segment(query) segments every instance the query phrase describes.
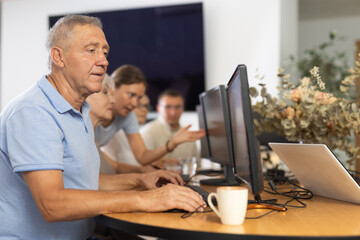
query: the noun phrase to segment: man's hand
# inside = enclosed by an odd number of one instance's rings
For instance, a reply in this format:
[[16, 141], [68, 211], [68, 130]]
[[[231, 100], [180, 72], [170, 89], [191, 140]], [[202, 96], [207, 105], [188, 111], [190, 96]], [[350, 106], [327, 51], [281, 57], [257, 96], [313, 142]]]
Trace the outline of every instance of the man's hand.
[[205, 136], [205, 130], [203, 129], [201, 129], [197, 131], [191, 131], [187, 130], [192, 126], [190, 125], [187, 126], [178, 130], [174, 136], [170, 141], [168, 145], [170, 145], [168, 147], [173, 150], [177, 146], [182, 143], [187, 142], [194, 142]]
[[148, 212], [158, 212], [176, 208], [177, 209], [182, 209], [190, 212], [196, 209], [201, 212], [206, 205], [201, 196], [197, 193], [189, 188], [172, 184], [169, 184], [163, 187], [148, 191], [139, 192], [142, 202], [140, 203], [143, 209], [141, 210]]
[[162, 170], [158, 170], [158, 171], [147, 173], [142, 174], [140, 178], [140, 186], [142, 186], [147, 189], [155, 189], [161, 187], [170, 183], [177, 185], [184, 185], [184, 183], [181, 177], [178, 173], [167, 171]]

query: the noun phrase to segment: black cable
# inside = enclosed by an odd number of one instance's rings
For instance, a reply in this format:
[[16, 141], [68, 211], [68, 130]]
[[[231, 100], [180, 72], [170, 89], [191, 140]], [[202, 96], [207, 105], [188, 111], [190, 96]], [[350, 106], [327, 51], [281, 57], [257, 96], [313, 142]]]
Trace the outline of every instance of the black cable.
[[[311, 191], [300, 186], [294, 182], [288, 179], [287, 178], [286, 182], [296, 187], [295, 189], [291, 189], [287, 191], [283, 191], [281, 192], [279, 191], [283, 189], [287, 189], [290, 187], [279, 188], [275, 185], [274, 184], [271, 179], [270, 180], [266, 174], [264, 174], [265, 178], [269, 181], [269, 186], [272, 191], [270, 191], [265, 188], [264, 189], [265, 192], [275, 195], [279, 195], [283, 196], [288, 197], [291, 199], [284, 203], [286, 204], [278, 204], [285, 207], [304, 208], [307, 206], [304, 202], [300, 201], [310, 199], [313, 197], [313, 193]], [[292, 201], [296, 201], [301, 205], [290, 205], [289, 203], [294, 202]]]
[[[285, 208], [285, 212], [288, 207], [297, 208], [305, 208], [307, 205], [300, 200], [307, 200], [313, 198], [313, 193], [309, 190], [302, 187], [287, 178], [284, 178], [277, 182], [276, 183], [265, 174], [263, 175], [268, 181], [270, 188], [265, 187], [263, 191], [274, 195], [278, 195], [291, 198], [283, 204], [274, 202], [270, 204]], [[270, 209], [269, 211], [261, 215], [254, 217], [247, 217], [244, 219], [258, 219], [268, 215], [275, 212], [281, 212], [278, 210]], [[202, 207], [206, 207], [203, 205], [198, 207], [198, 208], [191, 212], [184, 213], [180, 218], [186, 218], [191, 216], [198, 211]], [[286, 183], [290, 183], [288, 184], [292, 185], [296, 187], [287, 191], [279, 192], [284, 189], [289, 189], [289, 187], [279, 187], [276, 185], [282, 185]], [[301, 205], [299, 205], [288, 204], [292, 202], [295, 201]], [[186, 182], [187, 184], [197, 173], [189, 178]], [[212, 212], [211, 208], [210, 210], [206, 210], [201, 213], [205, 213]], [[265, 200], [258, 203], [269, 203]], [[266, 190], [270, 189], [273, 191]], [[251, 210], [253, 209], [248, 209]]]
[[202, 212], [197, 211], [201, 208], [202, 208], [206, 207], [206, 203], [205, 205], [202, 205], [197, 208], [193, 211], [191, 212], [187, 212], [182, 215], [181, 218], [186, 218], [191, 216], [195, 213], [197, 212], [202, 213], [206, 213], [214, 211], [212, 210], [206, 210]]
[[[259, 219], [265, 216], [275, 212], [280, 212], [277, 210], [271, 210], [269, 211], [264, 214], [254, 217], [246, 217], [244, 218], [248, 220]], [[253, 209], [248, 209], [251, 210]]]
[[[213, 210], [211, 209], [203, 211], [204, 212], [197, 212], [200, 207], [204, 207], [204, 205], [203, 205], [199, 207], [193, 211], [191, 212], [184, 213], [181, 217], [182, 218], [187, 218], [191, 216], [195, 213], [206, 213], [213, 212]], [[261, 215], [254, 217], [245, 217], [245, 219], [258, 219], [270, 214], [274, 212], [278, 212], [278, 210], [271, 210]], [[254, 209], [250, 209], [248, 210], [252, 210]]]

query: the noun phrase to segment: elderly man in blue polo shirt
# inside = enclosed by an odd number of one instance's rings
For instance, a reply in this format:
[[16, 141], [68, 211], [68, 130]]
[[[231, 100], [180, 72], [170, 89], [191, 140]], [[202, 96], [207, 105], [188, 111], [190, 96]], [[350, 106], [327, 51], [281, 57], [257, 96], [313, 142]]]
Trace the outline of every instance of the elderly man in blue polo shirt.
[[[108, 64], [107, 57], [109, 47], [102, 29], [101, 22], [97, 18], [75, 15], [69, 15], [59, 20], [49, 32], [48, 47], [50, 55], [50, 74], [41, 78], [33, 87], [13, 100], [3, 111], [0, 116], [0, 215], [2, 220], [0, 226], [0, 238], [9, 239], [85, 239], [91, 236], [93, 229], [93, 223], [90, 218], [103, 213], [141, 211], [161, 211], [173, 208], [181, 208], [191, 212], [204, 203], [198, 194], [183, 186], [179, 175], [162, 171], [148, 174], [133, 174], [119, 183], [117, 176], [99, 175], [99, 158], [94, 141], [94, 134], [89, 115], [89, 106], [85, 101], [86, 97], [101, 90], [102, 81], [105, 75]], [[140, 186], [151, 190], [145, 191], [126, 191]], [[157, 186], [164, 181], [172, 183], [162, 187]]]

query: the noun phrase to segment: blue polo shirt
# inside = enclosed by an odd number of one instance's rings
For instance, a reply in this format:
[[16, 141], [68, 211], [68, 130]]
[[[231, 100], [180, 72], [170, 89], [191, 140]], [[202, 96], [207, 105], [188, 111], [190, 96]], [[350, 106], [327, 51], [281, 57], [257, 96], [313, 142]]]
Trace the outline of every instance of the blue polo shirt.
[[135, 134], [139, 132], [139, 127], [138, 120], [134, 111], [131, 111], [128, 115], [124, 117], [119, 115], [116, 116], [112, 123], [108, 126], [106, 128], [101, 125], [98, 126], [95, 130], [95, 136], [96, 140], [99, 145], [99, 146], [103, 146], [109, 142], [114, 136], [118, 131], [122, 129], [126, 134]]
[[94, 140], [94, 131], [89, 115], [90, 106], [85, 102], [82, 107], [82, 112], [75, 110], [58, 92], [48, 81], [44, 76], [31, 88], [13, 100], [0, 114], [0, 239], [85, 239], [92, 235], [94, 224], [93, 220], [88, 219], [84, 220], [49, 223], [44, 220], [20, 172], [54, 169], [63, 171], [64, 188], [98, 190], [99, 168], [99, 157]]

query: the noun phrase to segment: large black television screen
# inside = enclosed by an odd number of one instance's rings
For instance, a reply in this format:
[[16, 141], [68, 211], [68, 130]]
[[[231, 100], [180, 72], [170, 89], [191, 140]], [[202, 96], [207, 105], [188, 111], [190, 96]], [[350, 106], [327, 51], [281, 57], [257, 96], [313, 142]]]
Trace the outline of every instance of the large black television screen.
[[[198, 95], [203, 92], [205, 87], [204, 66], [204, 47], [202, 3], [142, 8], [101, 12], [91, 12], [77, 13], [99, 17], [103, 23], [103, 29], [110, 47], [110, 53], [108, 57], [109, 62], [108, 73], [110, 74], [118, 67], [124, 64], [131, 64], [140, 68], [144, 73], [148, 81], [149, 85], [147, 92], [150, 98], [152, 106], [156, 105], [158, 95], [164, 90], [170, 88], [176, 89], [184, 96], [185, 102], [185, 110], [191, 111], [195, 111], [195, 107], [198, 103]], [[64, 15], [49, 16], [49, 27], [53, 26], [56, 21]]]

